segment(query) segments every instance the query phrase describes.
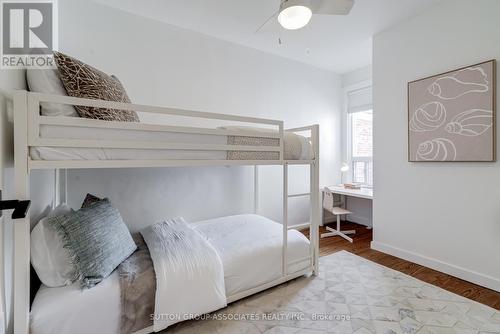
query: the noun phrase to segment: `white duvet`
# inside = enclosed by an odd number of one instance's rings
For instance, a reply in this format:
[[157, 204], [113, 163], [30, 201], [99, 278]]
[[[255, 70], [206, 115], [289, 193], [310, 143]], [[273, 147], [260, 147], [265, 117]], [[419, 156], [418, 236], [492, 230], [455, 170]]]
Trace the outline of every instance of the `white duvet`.
[[227, 306], [224, 281], [224, 272], [222, 262], [217, 252], [204, 236], [192, 228], [181, 219], [173, 219], [147, 227], [141, 233], [149, 249], [153, 263], [156, 276], [156, 286], [154, 324], [154, 331], [158, 332], [172, 325], [216, 310]]

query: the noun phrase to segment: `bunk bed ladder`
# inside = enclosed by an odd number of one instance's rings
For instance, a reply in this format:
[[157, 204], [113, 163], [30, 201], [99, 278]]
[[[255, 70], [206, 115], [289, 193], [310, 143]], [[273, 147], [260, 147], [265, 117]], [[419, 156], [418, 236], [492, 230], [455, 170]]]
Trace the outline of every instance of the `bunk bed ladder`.
[[[282, 266], [282, 273], [283, 277], [287, 277], [287, 252], [288, 230], [298, 227], [288, 225], [288, 198], [309, 197], [310, 201], [310, 218], [309, 222], [298, 226], [302, 227], [309, 227], [309, 237], [311, 245], [311, 253], [313, 274], [317, 275], [319, 271], [318, 261], [319, 255], [319, 226], [321, 218], [321, 208], [319, 192], [319, 169], [318, 158], [309, 164], [310, 176], [310, 187], [309, 192], [303, 193], [289, 194], [288, 187], [289, 163], [285, 161], [283, 165], [283, 243]], [[319, 157], [319, 126], [315, 125], [309, 128], [311, 132], [311, 140], [314, 151], [313, 153], [315, 157]], [[257, 170], [255, 170], [255, 177], [258, 178]], [[296, 129], [290, 129], [297, 131], [303, 128]]]
[[[297, 228], [309, 228], [309, 234], [311, 245], [311, 255], [313, 267], [316, 274], [316, 246], [315, 246], [318, 240], [315, 236], [314, 227], [318, 218], [317, 214], [315, 211], [315, 201], [317, 201], [319, 197], [315, 199], [313, 195], [314, 187], [312, 182], [316, 179], [317, 172], [316, 168], [315, 163], [310, 165], [310, 170], [311, 188], [310, 192], [304, 193], [289, 194], [287, 182], [288, 178], [288, 166], [286, 163], [284, 166], [284, 180], [283, 178], [284, 185], [283, 220], [284, 229], [283, 240], [287, 240], [285, 230], [289, 230]], [[310, 199], [311, 212], [310, 213], [310, 221], [306, 223], [298, 225], [288, 226], [288, 199], [293, 198], [297, 198], [301, 197], [309, 197]], [[284, 270], [284, 275], [286, 275], [286, 271]]]

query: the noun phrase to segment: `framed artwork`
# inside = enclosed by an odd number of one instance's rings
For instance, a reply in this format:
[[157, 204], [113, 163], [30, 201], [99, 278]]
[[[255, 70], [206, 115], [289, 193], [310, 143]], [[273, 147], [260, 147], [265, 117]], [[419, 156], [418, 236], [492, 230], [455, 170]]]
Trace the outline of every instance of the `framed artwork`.
[[408, 83], [408, 161], [413, 162], [491, 162], [496, 160], [496, 105], [496, 60], [491, 60]]

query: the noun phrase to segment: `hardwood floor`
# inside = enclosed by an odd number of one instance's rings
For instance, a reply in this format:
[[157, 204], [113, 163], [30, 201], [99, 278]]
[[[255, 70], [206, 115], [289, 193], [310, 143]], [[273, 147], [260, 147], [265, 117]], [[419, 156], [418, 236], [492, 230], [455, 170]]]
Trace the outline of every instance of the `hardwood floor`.
[[[342, 224], [342, 230], [348, 230], [355, 229], [356, 233], [353, 237], [354, 241], [352, 244], [338, 236], [321, 239], [320, 244], [320, 256], [324, 256], [338, 251], [345, 250], [372, 261], [401, 272], [454, 293], [476, 301], [494, 308], [500, 311], [500, 293], [474, 284], [420, 265], [371, 249], [369, 244], [372, 240], [372, 231], [363, 226], [356, 224], [347, 222]], [[324, 233], [325, 229], [321, 226], [320, 233]], [[308, 230], [304, 230], [304, 234], [308, 235]]]

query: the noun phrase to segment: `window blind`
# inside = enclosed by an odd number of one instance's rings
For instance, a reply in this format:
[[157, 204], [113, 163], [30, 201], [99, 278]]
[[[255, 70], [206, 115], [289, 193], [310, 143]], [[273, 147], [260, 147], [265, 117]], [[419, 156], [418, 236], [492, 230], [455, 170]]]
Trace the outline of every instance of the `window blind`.
[[354, 113], [362, 111], [371, 110], [372, 108], [372, 86], [359, 89], [348, 92], [348, 104], [347, 113]]

